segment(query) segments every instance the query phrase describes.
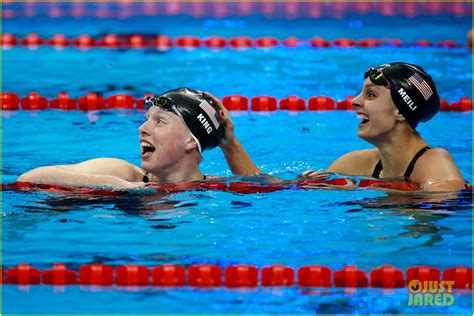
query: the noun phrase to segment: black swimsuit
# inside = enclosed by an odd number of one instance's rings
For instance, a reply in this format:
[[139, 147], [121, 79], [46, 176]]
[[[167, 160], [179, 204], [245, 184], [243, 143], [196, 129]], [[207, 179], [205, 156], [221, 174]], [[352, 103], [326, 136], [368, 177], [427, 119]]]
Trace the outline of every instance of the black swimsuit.
[[[412, 172], [417, 161], [427, 150], [431, 149], [431, 147], [427, 146], [419, 150], [413, 158], [407, 168], [404, 174], [404, 178], [409, 178]], [[372, 177], [376, 178], [380, 178], [380, 174], [383, 169], [382, 162], [383, 161], [379, 160], [373, 171]]]
[[[149, 183], [148, 173], [144, 174], [142, 182], [147, 183]], [[207, 179], [206, 175], [203, 175], [203, 177], [202, 181], [205, 181]]]

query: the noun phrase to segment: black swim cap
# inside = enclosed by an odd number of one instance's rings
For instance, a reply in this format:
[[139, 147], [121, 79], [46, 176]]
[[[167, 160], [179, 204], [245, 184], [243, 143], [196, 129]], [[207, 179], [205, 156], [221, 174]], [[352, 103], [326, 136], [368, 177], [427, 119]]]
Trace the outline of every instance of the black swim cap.
[[[176, 115], [181, 116], [196, 142], [197, 141], [200, 153], [206, 149], [211, 149], [215, 147], [220, 143], [224, 136], [224, 130], [223, 121], [220, 115], [218, 107], [210, 97], [199, 91], [187, 88], [177, 88], [179, 89], [170, 90], [151, 100], [153, 104], [166, 110], [173, 112], [177, 111]], [[146, 109], [150, 108], [145, 104]]]
[[402, 62], [393, 62], [395, 63], [383, 64], [375, 68], [371, 68], [364, 74], [364, 78], [369, 77], [372, 82], [377, 85], [388, 85], [394, 103], [400, 112], [406, 119], [410, 126], [415, 129], [419, 122], [425, 122], [431, 119], [440, 110], [440, 99], [433, 79], [420, 66]]

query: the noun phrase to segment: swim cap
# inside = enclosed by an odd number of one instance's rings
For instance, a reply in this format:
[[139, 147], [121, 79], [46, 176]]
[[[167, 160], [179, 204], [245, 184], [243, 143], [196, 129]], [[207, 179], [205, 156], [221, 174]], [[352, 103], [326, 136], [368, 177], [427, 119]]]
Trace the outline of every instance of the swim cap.
[[372, 82], [377, 85], [388, 85], [394, 103], [400, 112], [406, 119], [410, 126], [415, 129], [419, 122], [425, 122], [431, 119], [440, 110], [440, 99], [433, 80], [420, 66], [402, 62], [393, 62], [395, 63], [383, 64], [375, 68], [371, 68], [364, 74], [364, 78], [369, 77]]
[[160, 108], [174, 113], [182, 118], [198, 145], [199, 152], [216, 147], [220, 143], [224, 136], [224, 130], [223, 121], [220, 115], [218, 107], [211, 98], [199, 91], [187, 88], [180, 88], [168, 91], [155, 98], [146, 98], [144, 105], [147, 110], [150, 106], [154, 105]]

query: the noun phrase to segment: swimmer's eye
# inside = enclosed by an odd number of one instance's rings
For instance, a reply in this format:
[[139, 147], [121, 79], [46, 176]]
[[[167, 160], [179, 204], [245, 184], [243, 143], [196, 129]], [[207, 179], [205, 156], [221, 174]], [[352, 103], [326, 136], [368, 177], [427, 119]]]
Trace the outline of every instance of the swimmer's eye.
[[366, 95], [367, 97], [371, 98], [376, 97], [376, 94], [371, 91], [372, 90], [367, 90]]

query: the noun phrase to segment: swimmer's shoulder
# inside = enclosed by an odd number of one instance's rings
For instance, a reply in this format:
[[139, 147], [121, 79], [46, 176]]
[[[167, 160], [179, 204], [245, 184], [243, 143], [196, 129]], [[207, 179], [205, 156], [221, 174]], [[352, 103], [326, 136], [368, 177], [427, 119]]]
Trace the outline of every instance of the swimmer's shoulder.
[[337, 159], [330, 165], [326, 171], [335, 173], [358, 176], [371, 176], [373, 172], [375, 166], [380, 159], [380, 152], [376, 147], [371, 149], [357, 150], [345, 154]]
[[77, 164], [62, 166], [72, 171], [88, 173], [94, 174], [98, 174], [114, 176], [132, 182], [141, 182], [143, 179], [144, 173], [142, 169], [124, 160], [116, 158], [95, 158]]
[[410, 178], [410, 180], [419, 184], [426, 189], [430, 188], [434, 190], [443, 188], [450, 189], [462, 189], [464, 186], [464, 179], [449, 152], [443, 148], [432, 148], [424, 153], [417, 161]]

